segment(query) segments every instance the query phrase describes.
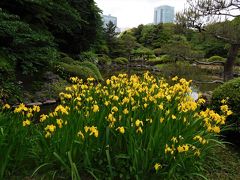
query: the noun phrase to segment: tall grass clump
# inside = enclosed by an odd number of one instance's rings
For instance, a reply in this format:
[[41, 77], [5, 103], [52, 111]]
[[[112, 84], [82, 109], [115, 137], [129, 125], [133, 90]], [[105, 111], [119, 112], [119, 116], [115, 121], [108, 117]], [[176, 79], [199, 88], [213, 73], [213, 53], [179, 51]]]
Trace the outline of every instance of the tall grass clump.
[[1, 151], [0, 160], [0, 179], [7, 179], [10, 177], [15, 176], [24, 177], [28, 172], [33, 170], [31, 169], [36, 165], [32, 153], [33, 141], [35, 141], [34, 133], [34, 125], [32, 121], [36, 113], [40, 111], [40, 109], [37, 105], [31, 108], [27, 108], [25, 105], [21, 104], [14, 110], [15, 114], [10, 111], [10, 106], [7, 104], [0, 108], [0, 153]]
[[[57, 177], [68, 179], [82, 179], [86, 178], [103, 179], [183, 179], [194, 178], [197, 176], [204, 178], [203, 174], [206, 158], [210, 156], [213, 149], [222, 143], [217, 138], [220, 131], [220, 126], [224, 124], [229, 110], [224, 108], [220, 115], [209, 109], [201, 111], [200, 107], [204, 100], [200, 99], [196, 102], [188, 95], [191, 91], [190, 87], [190, 82], [175, 76], [172, 80], [176, 83], [170, 86], [164, 79], [158, 80], [146, 72], [142, 78], [135, 75], [129, 77], [125, 74], [120, 74], [117, 76], [113, 76], [103, 84], [96, 84], [93, 78], [88, 78], [86, 82], [77, 78], [71, 78], [73, 85], [66, 88], [66, 93], [60, 93], [61, 103], [56, 107], [54, 111], [47, 114], [40, 115], [39, 120], [34, 124], [35, 130], [32, 135], [26, 134], [21, 138], [32, 137], [32, 156], [36, 164], [32, 175], [37, 177], [47, 172], [52, 172], [52, 178]], [[23, 111], [21, 107], [19, 112], [14, 111], [22, 117]], [[22, 124], [18, 124], [19, 128], [24, 128]], [[28, 115], [24, 112], [24, 117]], [[27, 129], [31, 126], [24, 127]]]

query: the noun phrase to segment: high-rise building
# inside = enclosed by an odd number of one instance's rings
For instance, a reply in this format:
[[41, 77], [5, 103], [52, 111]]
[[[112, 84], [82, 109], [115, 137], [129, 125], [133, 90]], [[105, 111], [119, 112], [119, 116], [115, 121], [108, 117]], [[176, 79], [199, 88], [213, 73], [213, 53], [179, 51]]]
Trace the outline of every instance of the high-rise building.
[[174, 7], [169, 6], [167, 5], [163, 5], [165, 6], [160, 6], [154, 9], [154, 23], [155, 25], [161, 23], [173, 23], [174, 21]]
[[109, 15], [102, 15], [103, 23], [104, 29], [106, 26], [110, 21], [117, 27], [117, 17], [116, 17]]
[[102, 15], [103, 26], [105, 29], [108, 23], [109, 25], [110, 20], [116, 27], [116, 31], [115, 29], [116, 32], [121, 32], [120, 28], [117, 27], [117, 17], [116, 17], [109, 15]]

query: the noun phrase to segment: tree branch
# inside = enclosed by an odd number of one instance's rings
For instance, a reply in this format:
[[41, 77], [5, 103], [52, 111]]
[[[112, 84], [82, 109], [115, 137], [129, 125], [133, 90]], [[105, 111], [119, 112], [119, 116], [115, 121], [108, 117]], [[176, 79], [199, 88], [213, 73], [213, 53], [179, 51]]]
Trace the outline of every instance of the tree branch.
[[195, 63], [205, 65], [212, 65], [217, 64], [224, 65], [225, 63], [221, 61], [205, 62], [196, 60], [193, 60]]

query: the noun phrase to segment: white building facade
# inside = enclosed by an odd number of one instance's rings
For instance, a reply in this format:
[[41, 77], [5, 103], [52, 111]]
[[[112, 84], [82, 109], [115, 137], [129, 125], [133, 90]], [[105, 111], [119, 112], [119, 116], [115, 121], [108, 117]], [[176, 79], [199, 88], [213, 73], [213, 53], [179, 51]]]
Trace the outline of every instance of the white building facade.
[[154, 24], [156, 25], [160, 23], [173, 23], [174, 21], [175, 14], [174, 11], [174, 7], [173, 7], [167, 5], [163, 5], [165, 6], [160, 6], [154, 9]]

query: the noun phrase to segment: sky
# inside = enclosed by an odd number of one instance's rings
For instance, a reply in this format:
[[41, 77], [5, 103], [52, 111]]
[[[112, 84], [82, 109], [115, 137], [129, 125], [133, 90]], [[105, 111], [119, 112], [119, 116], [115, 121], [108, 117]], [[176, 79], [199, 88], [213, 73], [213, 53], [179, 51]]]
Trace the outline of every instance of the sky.
[[123, 29], [125, 28], [129, 28], [136, 27], [141, 24], [146, 24], [153, 23], [154, 9], [154, 8], [159, 6], [162, 5], [169, 5], [175, 7], [175, 12], [180, 11], [184, 8], [184, 3], [185, 5], [186, 0], [95, 0], [95, 1], [100, 9], [102, 10], [104, 15], [111, 15], [117, 17], [118, 24], [117, 22], [118, 27]]

